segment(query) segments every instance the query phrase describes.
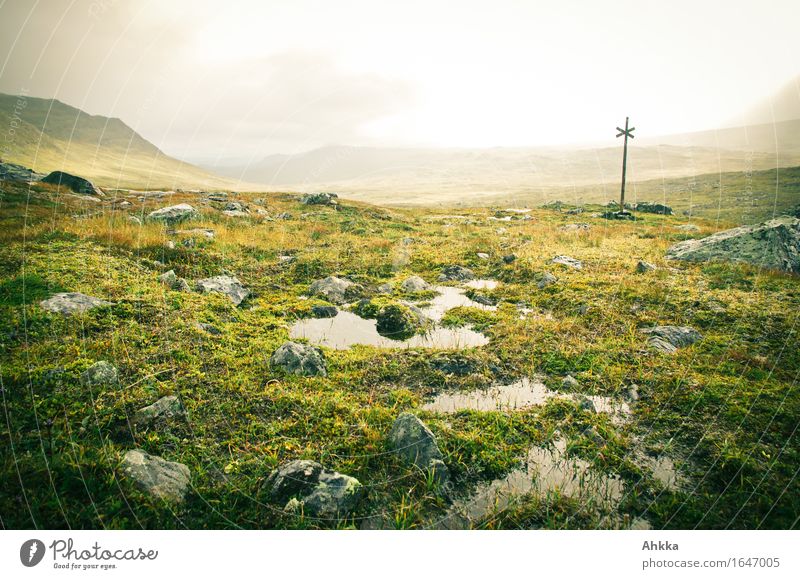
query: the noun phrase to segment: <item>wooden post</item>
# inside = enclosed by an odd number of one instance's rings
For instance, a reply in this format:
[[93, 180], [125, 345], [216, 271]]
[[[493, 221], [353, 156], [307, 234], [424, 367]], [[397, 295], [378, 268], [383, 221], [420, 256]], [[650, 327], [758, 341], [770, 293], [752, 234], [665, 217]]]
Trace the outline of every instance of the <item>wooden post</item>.
[[625, 192], [626, 176], [627, 152], [628, 136], [632, 139], [634, 138], [633, 133], [635, 127], [629, 127], [629, 119], [627, 116], [624, 129], [617, 127], [618, 133], [616, 137], [624, 136], [623, 156], [621, 190], [621, 194], [619, 206], [620, 206], [620, 214], [625, 215]]

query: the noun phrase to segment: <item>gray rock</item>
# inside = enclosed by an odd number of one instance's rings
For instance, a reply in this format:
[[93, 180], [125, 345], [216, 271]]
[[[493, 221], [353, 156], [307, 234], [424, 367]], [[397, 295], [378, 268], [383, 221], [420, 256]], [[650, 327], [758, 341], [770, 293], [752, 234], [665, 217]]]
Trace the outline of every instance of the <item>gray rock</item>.
[[391, 447], [406, 463], [411, 464], [425, 470], [432, 470], [434, 475], [438, 482], [445, 483], [449, 480], [449, 472], [443, 461], [443, 456], [431, 431], [419, 418], [409, 412], [403, 412], [393, 423], [388, 439]]
[[326, 519], [336, 519], [346, 517], [354, 511], [364, 494], [364, 489], [360, 482], [353, 477], [327, 469], [319, 463], [309, 460], [296, 460], [283, 464], [272, 472], [266, 482], [271, 501], [285, 506], [285, 510], [297, 512], [301, 507], [305, 514]]
[[334, 193], [327, 193], [324, 192], [320, 193], [306, 194], [301, 199], [301, 203], [308, 205], [336, 205], [337, 201], [338, 195]]
[[585, 396], [578, 396], [577, 401], [581, 409], [590, 412], [596, 412], [596, 408], [594, 402], [589, 398]]
[[653, 271], [657, 269], [655, 265], [645, 261], [639, 260], [636, 266], [636, 273], [645, 273]]
[[186, 415], [184, 408], [177, 396], [172, 395], [163, 397], [158, 400], [154, 403], [138, 410], [134, 413], [133, 423], [140, 428], [162, 427], [177, 419], [183, 419]]
[[571, 223], [560, 227], [559, 229], [566, 232], [571, 232], [588, 231], [591, 226], [587, 223]]
[[58, 293], [47, 299], [40, 302], [41, 307], [50, 312], [68, 315], [72, 315], [76, 313], [82, 313], [100, 307], [113, 305], [112, 303], [98, 298], [93, 297], [77, 292], [68, 292], [64, 293]]
[[551, 263], [563, 265], [569, 268], [578, 270], [582, 269], [582, 263], [578, 260], [574, 258], [568, 256], [562, 255], [554, 257], [551, 261]]
[[571, 390], [577, 388], [579, 385], [578, 381], [571, 375], [566, 375], [562, 380], [562, 386], [566, 389]]
[[781, 217], [753, 226], [744, 226], [720, 232], [704, 238], [684, 241], [670, 247], [666, 255], [668, 259], [691, 261], [721, 261], [742, 262], [771, 269], [800, 274], [800, 219], [790, 216]]
[[310, 285], [309, 292], [313, 295], [319, 296], [335, 304], [343, 304], [355, 297], [358, 292], [358, 285], [344, 279], [333, 276], [330, 276], [323, 279], [317, 280]]
[[516, 261], [517, 257], [516, 255], [512, 253], [513, 254], [507, 254], [502, 257], [502, 261], [506, 264], [510, 264]]
[[672, 215], [673, 211], [671, 207], [661, 204], [657, 203], [645, 202], [647, 201], [638, 203], [634, 206], [634, 210], [638, 212], [647, 213], [659, 214], [664, 215]]
[[543, 289], [558, 282], [558, 278], [550, 272], [544, 272], [539, 278], [537, 282], [537, 289]]
[[167, 224], [171, 224], [180, 222], [197, 217], [198, 213], [195, 208], [188, 204], [183, 203], [177, 205], [165, 207], [154, 211], [147, 215], [146, 220], [153, 222], [161, 222]]
[[30, 169], [18, 164], [0, 162], [0, 180], [7, 181], [21, 182], [30, 183], [39, 180], [44, 177], [44, 174], [37, 173]]
[[212, 335], [220, 335], [222, 332], [215, 326], [211, 324], [207, 323], [197, 322], [195, 325], [197, 328]]
[[272, 366], [279, 367], [288, 373], [303, 376], [327, 376], [327, 367], [325, 359], [320, 349], [309, 345], [292, 342], [286, 342], [277, 349], [273, 354], [270, 360]]
[[41, 182], [66, 187], [75, 192], [81, 194], [103, 196], [104, 192], [87, 180], [61, 171], [53, 171], [45, 177], [41, 179]]
[[115, 366], [106, 361], [98, 361], [92, 365], [85, 371], [81, 375], [81, 383], [88, 386], [93, 386], [114, 385], [118, 384], [118, 372]]
[[248, 212], [247, 207], [243, 204], [239, 202], [229, 202], [224, 206], [224, 211], [228, 211], [246, 213]]
[[673, 353], [679, 348], [685, 347], [689, 346], [702, 339], [702, 335], [696, 330], [690, 327], [666, 326], [655, 326], [655, 327], [640, 329], [641, 332], [649, 336], [648, 343], [653, 349], [667, 353]]
[[249, 217], [250, 215], [249, 213], [245, 211], [229, 210], [223, 210], [222, 212], [225, 216], [232, 217]]
[[207, 200], [215, 202], [226, 202], [228, 198], [228, 194], [225, 192], [215, 192], [217, 193], [212, 193], [207, 196]]
[[428, 290], [430, 287], [428, 283], [425, 280], [418, 276], [411, 276], [402, 282], [401, 287], [403, 291], [408, 292], [416, 292]]
[[439, 276], [439, 281], [468, 281], [474, 279], [475, 276], [473, 271], [465, 267], [458, 265], [451, 265], [443, 268], [441, 273]]
[[324, 306], [316, 305], [311, 308], [312, 315], [316, 318], [331, 318], [335, 317], [338, 313], [338, 309], [334, 306]]
[[168, 461], [156, 456], [152, 456], [140, 450], [130, 450], [124, 455], [121, 467], [122, 474], [133, 481], [140, 489], [154, 497], [170, 502], [179, 503], [183, 501], [188, 490], [190, 479], [190, 472], [188, 467], [182, 463]]
[[286, 212], [282, 212], [276, 216], [277, 219], [284, 220], [290, 220], [292, 219], [292, 215], [290, 213]]
[[227, 296], [234, 305], [238, 306], [246, 297], [250, 295], [250, 291], [244, 287], [236, 277], [225, 275], [221, 275], [210, 278], [203, 279], [196, 282], [196, 290], [202, 293], [210, 293], [208, 292], [220, 293]]
[[479, 259], [486, 260], [490, 259], [490, 255], [487, 253], [482, 252], [478, 252], [476, 255]]
[[392, 284], [388, 283], [380, 284], [377, 288], [377, 293], [382, 294], [390, 294], [393, 292], [393, 288]]

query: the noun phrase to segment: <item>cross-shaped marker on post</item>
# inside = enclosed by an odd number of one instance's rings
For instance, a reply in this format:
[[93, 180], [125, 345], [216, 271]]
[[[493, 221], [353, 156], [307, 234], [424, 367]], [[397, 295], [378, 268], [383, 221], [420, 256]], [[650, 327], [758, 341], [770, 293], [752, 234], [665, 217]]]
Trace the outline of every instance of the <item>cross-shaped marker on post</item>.
[[628, 127], [629, 118], [626, 116], [625, 128], [616, 127], [619, 132], [616, 136], [617, 138], [624, 135], [624, 141], [623, 158], [622, 171], [621, 194], [619, 206], [620, 206], [620, 214], [625, 216], [625, 188], [626, 176], [627, 150], [628, 138], [634, 139], [633, 132], [636, 127]]

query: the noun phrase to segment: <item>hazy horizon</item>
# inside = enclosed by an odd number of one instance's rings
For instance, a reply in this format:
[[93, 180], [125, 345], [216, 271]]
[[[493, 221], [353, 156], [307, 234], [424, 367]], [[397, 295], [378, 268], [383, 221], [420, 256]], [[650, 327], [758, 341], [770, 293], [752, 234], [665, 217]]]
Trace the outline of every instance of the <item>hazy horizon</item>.
[[229, 2], [223, 11], [210, 2], [135, 3], [130, 0], [77, 0], [66, 10], [55, 10], [52, 0], [32, 3], [10, 0], [0, 3], [0, 42], [6, 55], [0, 68], [0, 92], [56, 99], [90, 113], [119, 118], [171, 156], [194, 161], [257, 160], [269, 155], [299, 153], [327, 145], [452, 148], [532, 147], [606, 143], [614, 147], [614, 127], [629, 116], [642, 137], [712, 129], [744, 123], [751, 111], [778, 120], [768, 97], [782, 89], [799, 94], [796, 57], [800, 44], [793, 29], [800, 9], [795, 2], [776, 1], [733, 8], [723, 2], [674, 2], [667, 11], [657, 2], [622, 2], [602, 6], [573, 1], [550, 5], [509, 1], [491, 4], [461, 3], [456, 10], [443, 3], [407, 3], [401, 7], [362, 2], [320, 3]]

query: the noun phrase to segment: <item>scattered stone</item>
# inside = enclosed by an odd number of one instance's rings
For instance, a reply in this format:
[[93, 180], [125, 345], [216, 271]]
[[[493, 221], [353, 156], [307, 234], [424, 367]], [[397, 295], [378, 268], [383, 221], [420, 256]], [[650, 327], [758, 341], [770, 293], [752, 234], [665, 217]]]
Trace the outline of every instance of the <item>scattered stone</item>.
[[704, 238], [684, 241], [670, 247], [667, 251], [666, 258], [687, 261], [721, 261], [742, 262], [765, 268], [800, 274], [800, 219], [790, 216], [781, 217], [753, 226], [744, 226], [720, 232]]
[[88, 386], [95, 386], [114, 385], [118, 384], [118, 372], [115, 366], [106, 361], [98, 361], [92, 365], [85, 371], [81, 375], [81, 384]]
[[178, 230], [172, 232], [176, 235], [181, 236], [193, 236], [204, 237], [208, 239], [213, 239], [215, 236], [215, 232], [213, 229], [199, 228], [192, 228], [194, 229]]
[[301, 202], [306, 205], [336, 205], [337, 201], [338, 195], [334, 193], [326, 193], [321, 193], [306, 194], [302, 197]]
[[292, 342], [286, 342], [277, 349], [273, 354], [270, 361], [273, 366], [279, 367], [288, 373], [303, 376], [327, 376], [327, 365], [321, 350], [320, 349], [309, 345]]
[[601, 214], [601, 217], [606, 219], [619, 220], [635, 221], [636, 219], [633, 214], [626, 210], [627, 211], [617, 211], [605, 212]]
[[622, 396], [630, 403], [638, 401], [640, 397], [638, 388], [638, 384], [633, 383]]
[[702, 335], [696, 330], [690, 327], [666, 326], [656, 326], [654, 327], [641, 329], [640, 331], [649, 336], [648, 343], [653, 349], [666, 353], [674, 353], [678, 348], [687, 347], [702, 339]]
[[247, 217], [251, 215], [248, 212], [244, 211], [230, 210], [223, 210], [222, 212], [225, 216], [232, 217]]
[[561, 382], [562, 387], [568, 390], [572, 390], [578, 387], [579, 385], [578, 381], [571, 375], [566, 375]]
[[185, 410], [178, 397], [173, 395], [160, 398], [155, 403], [140, 409], [134, 414], [133, 423], [140, 428], [158, 428], [166, 426], [171, 422], [177, 419], [183, 419], [186, 415]]
[[23, 182], [29, 183], [40, 180], [44, 177], [44, 174], [37, 173], [30, 169], [18, 164], [0, 162], [0, 180], [6, 181]]
[[181, 222], [196, 217], [198, 213], [195, 208], [188, 204], [183, 203], [177, 205], [165, 207], [154, 211], [148, 214], [147, 221], [161, 222], [167, 224], [171, 224]]
[[388, 283], [380, 284], [377, 288], [377, 293], [382, 294], [390, 294], [393, 292], [393, 288], [392, 284]]
[[492, 306], [496, 304], [496, 300], [484, 294], [478, 293], [474, 293], [470, 299], [475, 302], [482, 305], [488, 306]]
[[236, 277], [225, 275], [212, 277], [196, 281], [196, 288], [198, 292], [205, 293], [214, 292], [226, 295], [237, 307], [244, 299], [250, 295], [250, 291], [244, 287]]
[[567, 211], [568, 216], [569, 215], [578, 215], [583, 213], [584, 209], [581, 207], [577, 207]]
[[319, 296], [335, 304], [343, 304], [352, 299], [356, 298], [361, 292], [361, 287], [347, 280], [333, 276], [330, 276], [323, 279], [317, 280], [310, 285], [309, 292], [313, 295]]
[[440, 282], [449, 281], [468, 281], [475, 278], [474, 271], [459, 265], [451, 265], [443, 268], [441, 273], [438, 278]]
[[416, 242], [415, 241], [414, 239], [409, 237], [406, 237], [401, 240], [402, 245], [407, 246], [411, 245]]
[[93, 297], [77, 292], [66, 292], [64, 293], [58, 293], [47, 299], [40, 302], [41, 307], [50, 312], [71, 315], [77, 313], [82, 313], [100, 307], [113, 305], [112, 303], [98, 298]]
[[168, 461], [156, 456], [152, 456], [140, 450], [130, 450], [124, 455], [121, 467], [122, 473], [129, 478], [142, 490], [155, 497], [166, 501], [179, 503], [183, 501], [188, 490], [190, 479], [190, 472], [188, 467], [182, 463]]
[[671, 207], [661, 204], [657, 203], [645, 202], [647, 201], [638, 203], [634, 206], [634, 210], [638, 212], [647, 213], [659, 214], [664, 215], [672, 215], [673, 211]]
[[401, 289], [406, 292], [418, 292], [428, 290], [430, 287], [428, 283], [425, 280], [418, 276], [411, 276], [402, 282]]
[[316, 305], [311, 308], [311, 314], [316, 318], [331, 318], [335, 317], [338, 313], [338, 309], [334, 306], [326, 306]]
[[490, 255], [487, 253], [482, 252], [478, 252], [476, 255], [479, 259], [486, 260], [490, 259]]
[[297, 256], [289, 255], [279, 255], [278, 257], [278, 261], [283, 264], [287, 265], [295, 262], [297, 258], [295, 257]]
[[551, 263], [563, 265], [569, 268], [578, 270], [582, 269], [582, 263], [578, 260], [574, 258], [568, 256], [562, 255], [554, 257], [551, 261]]
[[207, 200], [215, 202], [226, 202], [228, 198], [228, 194], [225, 192], [215, 192], [217, 193], [212, 193], [207, 196]]
[[587, 223], [571, 223], [560, 227], [559, 229], [566, 232], [588, 231], [591, 226]]
[[292, 218], [291, 214], [287, 212], [284, 212], [277, 215], [276, 218], [282, 220], [291, 220]]
[[431, 431], [418, 417], [405, 411], [393, 423], [389, 436], [389, 443], [392, 449], [406, 462], [425, 470], [432, 470], [434, 476], [439, 483], [446, 483], [449, 479], [449, 472], [443, 461], [443, 456]]
[[65, 187], [77, 193], [88, 195], [104, 196], [104, 192], [89, 181], [83, 178], [79, 177], [60, 171], [53, 171], [45, 177], [41, 179], [41, 182]]
[[645, 273], [654, 271], [658, 268], [653, 264], [642, 260], [639, 260], [636, 266], [636, 273]]
[[513, 254], [507, 254], [502, 257], [502, 261], [506, 264], [510, 264], [516, 261], [517, 257], [516, 255], [512, 253]]
[[309, 460], [295, 460], [284, 464], [272, 472], [266, 482], [271, 501], [285, 505], [285, 510], [290, 512], [302, 509], [304, 513], [316, 517], [331, 519], [345, 518], [355, 510], [364, 493], [363, 485], [353, 477], [327, 469], [319, 463]]
[[539, 278], [537, 282], [537, 289], [543, 289], [558, 282], [558, 278], [550, 272], [544, 272]]
[[247, 213], [248, 211], [247, 207], [243, 204], [239, 202], [229, 202], [224, 206], [224, 211], [229, 211]]
[[197, 328], [208, 333], [212, 335], [220, 335], [222, 332], [215, 326], [209, 323], [197, 322], [195, 325]]

